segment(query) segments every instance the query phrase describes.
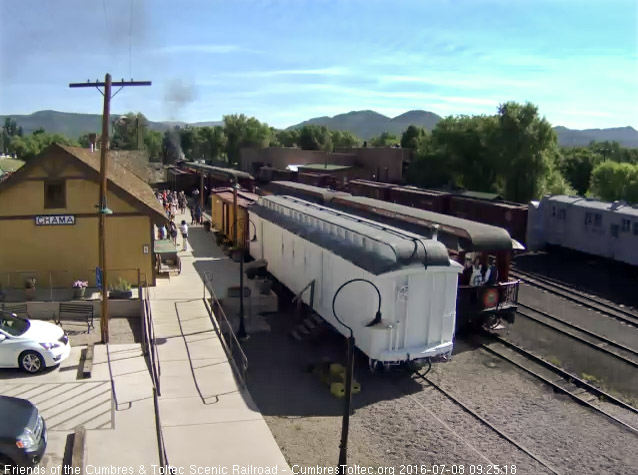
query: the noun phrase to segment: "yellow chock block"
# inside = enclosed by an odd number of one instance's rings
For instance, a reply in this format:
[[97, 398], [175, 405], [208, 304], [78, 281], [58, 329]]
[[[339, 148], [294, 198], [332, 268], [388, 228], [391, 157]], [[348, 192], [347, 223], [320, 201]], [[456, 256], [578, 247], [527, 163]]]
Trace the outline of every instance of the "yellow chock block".
[[[341, 382], [335, 382], [330, 385], [330, 390], [333, 396], [341, 398], [345, 396], [345, 384]], [[352, 385], [351, 394], [355, 394], [360, 393], [361, 387], [358, 382], [353, 380]]]
[[345, 378], [345, 372], [346, 370], [344, 366], [338, 363], [334, 363], [330, 365], [330, 374], [338, 376], [342, 376], [344, 380]]

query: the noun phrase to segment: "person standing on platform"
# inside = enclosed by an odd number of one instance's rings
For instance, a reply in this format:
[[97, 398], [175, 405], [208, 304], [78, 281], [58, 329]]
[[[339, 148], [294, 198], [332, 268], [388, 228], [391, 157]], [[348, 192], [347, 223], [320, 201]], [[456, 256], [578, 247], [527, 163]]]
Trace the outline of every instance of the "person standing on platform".
[[187, 242], [188, 236], [188, 227], [185, 220], [182, 220], [181, 223], [180, 227], [180, 231], [182, 235], [183, 241], [183, 246], [182, 250], [187, 252], [188, 248], [188, 240]]

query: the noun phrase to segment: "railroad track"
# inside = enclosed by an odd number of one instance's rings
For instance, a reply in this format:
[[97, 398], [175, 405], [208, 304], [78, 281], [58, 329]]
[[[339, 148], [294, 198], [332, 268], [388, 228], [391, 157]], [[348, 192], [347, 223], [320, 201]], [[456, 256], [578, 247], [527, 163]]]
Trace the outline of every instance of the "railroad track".
[[[489, 353], [507, 361], [550, 386], [556, 391], [568, 396], [581, 405], [587, 407], [599, 415], [603, 416], [627, 430], [638, 436], [638, 428], [631, 424], [611, 414], [592, 402], [601, 399], [622, 408], [628, 412], [638, 415], [638, 409], [628, 404], [603, 390], [539, 357], [520, 346], [513, 343], [500, 336], [488, 333], [489, 343], [481, 343], [481, 347]], [[553, 379], [541, 373], [544, 368], [558, 377]], [[513, 355], [519, 355], [523, 358], [518, 358]]]
[[[520, 450], [554, 474], [558, 475], [560, 472], [553, 468], [549, 463], [539, 456], [535, 454], [518, 442], [512, 438], [502, 430], [487, 420], [477, 412], [472, 409], [451, 393], [434, 382], [427, 377], [427, 373], [423, 374], [418, 372], [414, 372], [415, 376], [422, 380], [445, 396], [464, 411], [472, 416], [494, 432], [499, 436]], [[405, 392], [399, 387], [400, 390], [410, 398], [418, 405], [429, 412], [432, 412], [413, 396]], [[472, 445], [463, 439], [463, 441], [476, 451]], [[452, 429], [448, 427], [453, 433], [459, 437]], [[479, 453], [479, 455], [485, 459], [485, 456]], [[489, 459], [487, 464], [492, 465]]]
[[516, 270], [512, 270], [510, 275], [524, 282], [557, 295], [561, 297], [590, 309], [597, 311], [606, 316], [638, 328], [638, 314], [602, 301], [577, 290], [555, 282], [545, 277]]
[[[562, 319], [534, 307], [518, 302], [517, 314], [547, 328], [549, 328], [596, 350], [614, 357], [638, 369], [638, 350], [614, 341], [598, 333], [592, 331], [573, 323]], [[521, 307], [529, 310], [541, 316], [540, 318], [521, 310]]]

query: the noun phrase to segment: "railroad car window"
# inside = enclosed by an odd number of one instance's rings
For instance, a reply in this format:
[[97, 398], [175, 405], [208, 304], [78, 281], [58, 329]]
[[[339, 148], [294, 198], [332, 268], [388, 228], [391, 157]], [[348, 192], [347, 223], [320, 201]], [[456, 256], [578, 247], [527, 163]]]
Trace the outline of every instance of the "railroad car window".
[[622, 219], [622, 231], [625, 232], [629, 232], [631, 228], [631, 223], [629, 219]]
[[612, 224], [610, 227], [610, 233], [612, 237], [617, 238], [619, 237], [619, 225], [615, 224]]
[[554, 205], [552, 208], [552, 217], [556, 217], [556, 208]]
[[585, 215], [585, 225], [591, 224], [593, 220], [592, 218], [592, 214], [588, 212]]
[[634, 222], [633, 225], [633, 233], [634, 235], [638, 235], [638, 222]]
[[594, 215], [594, 226], [598, 227], [602, 226], [602, 215], [599, 213], [598, 213]]
[[563, 220], [567, 219], [566, 218], [566, 210], [564, 209], [562, 209], [558, 211], [558, 219]]

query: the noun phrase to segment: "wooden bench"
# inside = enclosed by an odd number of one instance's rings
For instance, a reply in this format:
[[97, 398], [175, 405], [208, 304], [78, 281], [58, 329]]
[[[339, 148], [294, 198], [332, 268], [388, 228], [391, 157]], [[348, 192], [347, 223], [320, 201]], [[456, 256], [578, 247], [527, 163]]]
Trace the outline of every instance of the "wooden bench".
[[9, 305], [4, 304], [2, 308], [3, 311], [14, 314], [19, 317], [24, 318], [31, 318], [29, 313], [27, 304]]
[[59, 304], [58, 320], [56, 323], [60, 325], [63, 317], [67, 319], [82, 319], [86, 320], [87, 326], [87, 332], [90, 333], [90, 329], [94, 327], [93, 318], [94, 320], [94, 309], [93, 305], [89, 304], [63, 303]]

